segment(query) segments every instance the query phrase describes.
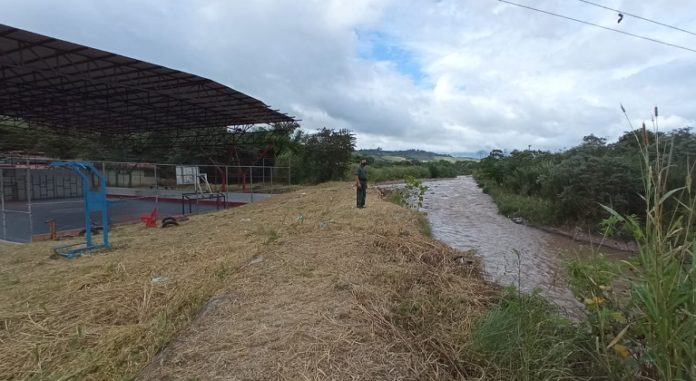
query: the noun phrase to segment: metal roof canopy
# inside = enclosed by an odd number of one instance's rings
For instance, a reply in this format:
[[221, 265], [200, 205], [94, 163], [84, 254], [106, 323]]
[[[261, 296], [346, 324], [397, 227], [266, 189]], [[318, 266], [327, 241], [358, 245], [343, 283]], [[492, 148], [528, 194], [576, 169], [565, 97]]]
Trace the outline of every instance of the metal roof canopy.
[[256, 124], [295, 121], [292, 117], [271, 109], [259, 100], [208, 79], [146, 62], [53, 38], [0, 24], [0, 116], [35, 124], [70, 135], [90, 135], [94, 133], [113, 135], [174, 130], [250, 126]]

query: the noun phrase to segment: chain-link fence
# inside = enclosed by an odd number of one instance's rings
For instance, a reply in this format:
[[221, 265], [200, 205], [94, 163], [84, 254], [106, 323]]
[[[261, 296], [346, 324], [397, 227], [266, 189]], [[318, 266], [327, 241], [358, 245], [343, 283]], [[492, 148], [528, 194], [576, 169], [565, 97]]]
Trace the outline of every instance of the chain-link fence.
[[0, 240], [19, 242], [31, 242], [35, 236], [49, 234], [51, 230], [67, 231], [79, 229], [84, 229], [84, 214], [82, 181], [79, 175], [63, 168], [54, 168], [36, 161], [27, 160], [22, 162], [0, 162]]
[[[115, 224], [139, 220], [140, 216], [156, 214], [159, 218], [207, 212], [259, 201], [289, 189], [292, 181], [290, 167], [189, 165], [113, 162], [93, 162], [107, 180], [107, 196], [109, 203], [109, 224]], [[30, 243], [33, 239], [52, 237], [57, 233], [68, 232], [78, 234], [85, 229], [85, 223], [82, 181], [78, 175], [68, 170], [50, 167], [51, 159], [45, 158], [19, 159], [15, 158], [5, 159], [0, 158], [0, 240]], [[97, 212], [91, 221], [102, 221]], [[98, 230], [101, 226], [91, 226]]]
[[231, 166], [159, 164], [112, 162], [95, 162], [95, 166], [100, 169], [107, 179], [107, 186], [111, 188], [134, 189], [146, 193], [150, 190], [165, 196], [169, 194], [177, 194], [181, 192], [192, 192], [204, 190], [215, 192], [270, 193], [282, 193], [290, 187], [291, 181], [291, 167], [259, 166]]

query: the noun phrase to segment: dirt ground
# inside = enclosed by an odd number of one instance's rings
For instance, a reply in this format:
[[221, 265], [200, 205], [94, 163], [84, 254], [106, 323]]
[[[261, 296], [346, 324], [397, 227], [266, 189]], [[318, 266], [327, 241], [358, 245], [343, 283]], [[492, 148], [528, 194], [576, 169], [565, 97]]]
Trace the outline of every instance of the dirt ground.
[[18, 246], [18, 244], [16, 244], [8, 242], [0, 241], [0, 254], [2, 254], [9, 253], [12, 248], [17, 248]]
[[[368, 192], [367, 209], [354, 208], [354, 190], [345, 182], [306, 188], [243, 207], [196, 217], [176, 228], [149, 229], [136, 225], [114, 229], [112, 250], [72, 260], [48, 258], [54, 241], [21, 246], [0, 245], [0, 379], [74, 379], [209, 380], [377, 380], [466, 379], [476, 371], [455, 346], [466, 339], [472, 320], [484, 311], [496, 292], [481, 279], [475, 260], [423, 235], [423, 216], [380, 199], [377, 192]], [[462, 266], [452, 258], [463, 255], [467, 258]]]

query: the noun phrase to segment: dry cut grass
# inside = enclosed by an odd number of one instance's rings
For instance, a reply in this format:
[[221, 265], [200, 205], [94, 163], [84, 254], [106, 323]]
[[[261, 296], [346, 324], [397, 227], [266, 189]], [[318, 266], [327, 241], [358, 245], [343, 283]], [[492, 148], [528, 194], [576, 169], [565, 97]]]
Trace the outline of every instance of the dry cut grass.
[[[466, 345], [472, 321], [483, 312], [493, 297], [492, 287], [480, 278], [476, 261], [468, 258], [462, 267], [451, 259], [462, 254], [423, 235], [418, 214], [378, 199], [377, 193], [369, 192], [367, 209], [355, 209], [351, 186], [337, 183], [308, 188], [243, 207], [197, 217], [175, 229], [145, 229], [138, 224], [114, 230], [112, 250], [75, 260], [49, 259], [50, 241], [23, 246], [0, 246], [0, 372], [0, 379], [182, 379], [187, 380], [318, 379], [460, 379], [485, 376], [467, 354]], [[154, 277], [166, 277], [165, 283], [152, 283]]]

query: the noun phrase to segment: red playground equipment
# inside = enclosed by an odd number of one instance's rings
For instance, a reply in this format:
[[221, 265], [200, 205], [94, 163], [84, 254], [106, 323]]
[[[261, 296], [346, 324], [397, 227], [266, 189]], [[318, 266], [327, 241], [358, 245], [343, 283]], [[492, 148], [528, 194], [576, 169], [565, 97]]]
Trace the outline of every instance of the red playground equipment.
[[140, 220], [145, 223], [146, 227], [149, 228], [155, 228], [157, 225], [157, 208], [154, 208], [151, 213], [147, 214], [144, 214], [140, 216]]

